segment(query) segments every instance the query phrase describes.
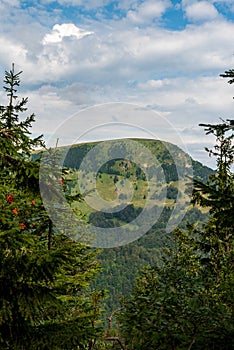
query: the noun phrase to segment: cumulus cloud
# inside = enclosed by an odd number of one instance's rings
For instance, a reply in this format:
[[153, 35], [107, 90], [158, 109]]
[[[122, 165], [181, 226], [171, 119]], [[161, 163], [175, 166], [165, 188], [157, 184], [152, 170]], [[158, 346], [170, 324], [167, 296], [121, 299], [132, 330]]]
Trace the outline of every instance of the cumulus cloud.
[[[69, 18], [68, 23], [63, 23], [64, 17], [59, 6], [46, 12], [46, 6], [51, 0], [42, 0], [35, 4], [36, 9], [7, 10], [5, 1], [4, 14], [0, 11], [2, 30], [0, 40], [1, 51], [0, 64], [7, 70], [14, 60], [18, 69], [23, 70], [22, 87], [26, 86], [32, 111], [36, 113], [38, 120], [36, 132], [45, 133], [52, 133], [56, 126], [70, 115], [85, 106], [114, 101], [123, 101], [141, 104], [162, 112], [178, 130], [183, 130], [186, 124], [187, 130], [201, 122], [216, 122], [219, 116], [225, 117], [231, 115], [233, 108], [233, 89], [222, 79], [217, 76], [233, 66], [233, 42], [234, 22], [218, 15], [220, 1], [214, 0], [205, 1], [185, 0], [181, 2], [183, 11], [189, 17], [190, 23], [184, 18], [184, 26], [177, 30], [166, 29], [162, 19], [168, 8], [173, 11], [173, 4], [168, 0], [151, 1], [121, 0], [112, 5], [121, 10], [122, 17], [117, 20], [107, 16], [101, 21], [93, 17], [94, 11], [87, 13], [83, 10], [89, 8], [96, 9], [111, 2], [104, 0], [85, 1], [77, 0], [59, 0], [61, 5], [71, 4], [83, 7], [78, 17]], [[192, 138], [187, 131], [183, 131], [186, 143], [191, 145], [191, 151], [195, 156], [201, 147], [198, 133]], [[233, 5], [232, 1], [225, 0], [226, 7]], [[14, 0], [16, 5], [19, 0]]]
[[[234, 30], [234, 23], [224, 21], [207, 23], [197, 26], [190, 26], [180, 31], [170, 31], [156, 27], [137, 28], [131, 27], [123, 20], [120, 24], [113, 22], [109, 27], [101, 24], [97, 27], [94, 23], [86, 29], [78, 28], [75, 24], [71, 26], [55, 25], [52, 30], [42, 35], [40, 40], [44, 45], [31, 46], [34, 40], [27, 41], [22, 38], [18, 45], [7, 37], [1, 36], [1, 45], [4, 49], [4, 54], [1, 58], [2, 63], [7, 62], [12, 62], [12, 56], [25, 72], [27, 81], [36, 82], [50, 81], [56, 83], [65, 79], [72, 83], [77, 82], [102, 86], [110, 84], [121, 89], [129, 85], [129, 81], [143, 81], [157, 77], [165, 76], [169, 78], [176, 75], [190, 76], [204, 74], [218, 74], [230, 66], [230, 60], [232, 56], [232, 34]], [[75, 37], [74, 40], [65, 40], [71, 36]], [[89, 34], [95, 31], [95, 35]]]
[[43, 44], [48, 44], [61, 42], [65, 37], [73, 37], [79, 40], [86, 36], [94, 34], [93, 32], [86, 31], [76, 26], [72, 23], [65, 23], [60, 25], [58, 24], [54, 25], [52, 30], [51, 33], [45, 35], [43, 39]]
[[187, 17], [192, 21], [198, 21], [211, 20], [216, 19], [219, 15], [218, 11], [217, 10], [214, 5], [207, 1], [198, 1], [200, 2], [191, 3], [193, 4], [187, 6], [185, 10]]

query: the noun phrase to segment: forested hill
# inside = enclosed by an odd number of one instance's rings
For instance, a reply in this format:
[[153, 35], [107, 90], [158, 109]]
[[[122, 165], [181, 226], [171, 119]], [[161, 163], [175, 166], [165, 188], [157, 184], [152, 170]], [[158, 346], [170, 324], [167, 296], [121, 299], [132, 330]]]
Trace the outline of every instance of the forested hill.
[[[175, 145], [155, 140], [139, 139], [134, 139], [149, 150], [156, 158], [163, 170], [166, 182], [166, 201], [161, 202], [157, 201], [158, 206], [163, 205], [163, 211], [156, 223], [148, 232], [139, 239], [126, 245], [114, 248], [104, 249], [98, 258], [102, 261], [103, 270], [94, 283], [95, 287], [109, 290], [109, 296], [107, 303], [109, 311], [115, 309], [119, 304], [119, 298], [123, 295], [129, 294], [132, 289], [137, 271], [146, 265], [155, 263], [161, 253], [162, 240], [165, 238], [165, 228], [173, 210], [176, 201], [178, 201], [178, 171], [183, 172], [184, 162], [184, 157], [188, 157], [180, 148]], [[120, 192], [122, 180], [127, 177], [134, 184], [134, 195], [132, 200], [126, 208], [114, 214], [108, 214], [94, 210], [87, 205], [85, 201], [73, 203], [73, 206], [85, 215], [87, 221], [93, 225], [105, 228], [124, 225], [138, 216], [144, 206], [148, 196], [153, 204], [157, 196], [160, 200], [160, 192], [163, 186], [160, 182], [156, 181], [154, 193], [148, 193], [146, 180], [144, 176], [144, 172], [133, 162], [118, 158], [118, 148], [117, 146], [115, 159], [104, 163], [96, 176], [97, 186], [100, 196], [107, 200], [113, 200], [116, 195], [116, 185], [119, 184]], [[80, 190], [77, 180], [77, 176], [80, 171], [80, 166], [86, 154], [100, 144], [99, 142], [79, 144], [59, 149], [63, 156], [63, 166], [67, 168], [73, 169], [72, 177], [69, 180], [69, 189], [71, 194], [77, 194]], [[185, 208], [187, 212], [179, 226], [186, 225], [186, 221], [193, 222], [202, 222], [207, 218], [207, 214], [198, 208], [191, 206]], [[193, 160], [189, 157], [192, 167], [194, 178], [199, 179], [206, 182], [212, 170], [199, 162]], [[116, 140], [111, 141], [106, 141], [102, 143], [101, 152], [98, 147], [92, 162], [100, 162], [108, 156], [108, 152], [116, 146]], [[82, 176], [89, 179], [89, 172], [87, 168]], [[151, 181], [154, 181], [154, 174], [151, 174]], [[86, 166], [91, 169], [91, 164]]]
[[[131, 140], [133, 140], [140, 143], [147, 148], [156, 156], [157, 160], [161, 163], [164, 170], [169, 177], [176, 177], [175, 172], [175, 165], [171, 155], [175, 154], [179, 155], [184, 153], [179, 147], [170, 143], [157, 140], [149, 139], [135, 139], [137, 138]], [[61, 148], [65, 153], [64, 166], [70, 168], [79, 169], [81, 163], [85, 155], [93, 148], [101, 142], [86, 142], [88, 143], [77, 144], [67, 147]], [[195, 177], [207, 180], [211, 172], [211, 169], [197, 161], [191, 159], [192, 164]], [[111, 143], [115, 144], [116, 140], [111, 140], [103, 142], [102, 152], [108, 152], [110, 147]], [[103, 153], [95, 155], [97, 157], [103, 158]]]

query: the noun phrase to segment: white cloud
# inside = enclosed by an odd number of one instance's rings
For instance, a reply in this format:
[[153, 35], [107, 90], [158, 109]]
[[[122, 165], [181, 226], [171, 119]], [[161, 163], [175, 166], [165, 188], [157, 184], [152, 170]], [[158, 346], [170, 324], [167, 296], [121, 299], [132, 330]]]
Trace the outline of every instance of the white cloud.
[[[1, 51], [0, 65], [7, 69], [14, 60], [17, 69], [23, 70], [22, 85], [29, 97], [30, 107], [37, 115], [37, 133], [52, 133], [59, 123], [84, 106], [113, 101], [125, 101], [149, 106], [164, 113], [172, 124], [179, 130], [183, 130], [185, 125], [189, 129], [201, 122], [217, 122], [219, 117], [231, 116], [233, 109], [233, 88], [217, 75], [233, 67], [233, 41], [234, 23], [217, 16], [216, 1], [201, 1], [189, 0], [183, 1], [183, 10], [187, 9], [193, 23], [180, 30], [167, 30], [160, 27], [162, 16], [170, 5], [169, 1], [134, 1], [121, 0], [117, 6], [128, 12], [128, 17], [116, 20], [106, 18], [101, 22], [87, 15], [73, 16], [73, 23], [63, 23], [64, 17], [59, 8], [48, 11], [41, 5], [33, 11], [33, 9], [9, 11], [0, 12], [0, 18], [2, 26], [0, 40]], [[199, 159], [200, 140], [198, 134], [193, 137], [187, 132], [183, 134], [187, 144], [190, 144], [192, 154]], [[86, 8], [97, 8], [108, 1], [98, 0], [92, 2], [88, 0], [86, 3], [82, 2]], [[75, 4], [79, 6], [80, 0], [70, 0]], [[59, 0], [62, 5], [70, 1]], [[51, 0], [44, 0], [45, 5]]]
[[[197, 108], [202, 108], [205, 110], [210, 110], [210, 112], [219, 114], [223, 111], [227, 111], [231, 109], [233, 104], [230, 88], [220, 77], [203, 77], [191, 78], [179, 78], [156, 80], [149, 80], [144, 83], [138, 83], [139, 93], [145, 91], [147, 95], [147, 99], [144, 103], [148, 103], [154, 99], [155, 104], [164, 109], [166, 108], [174, 112], [179, 108], [181, 113], [183, 107], [186, 114], [190, 109], [189, 116]], [[220, 106], [220, 100], [224, 103]], [[216, 97], [220, 95], [220, 99]]]
[[59, 43], [60, 42], [66, 37], [73, 37], [79, 40], [86, 36], [94, 34], [91, 32], [83, 30], [76, 26], [72, 23], [65, 23], [60, 25], [58, 24], [54, 25], [52, 30], [51, 33], [45, 35], [43, 39], [43, 44]]
[[1, 0], [0, 4], [0, 8], [5, 6], [18, 7], [20, 6], [20, 0], [11, 0], [10, 2], [10, 4], [8, 0]]
[[[5, 66], [12, 62], [12, 56], [15, 61], [24, 71], [27, 82], [59, 82], [65, 79], [72, 83], [85, 83], [101, 86], [110, 85], [122, 88], [128, 85], [128, 81], [143, 81], [163, 76], [167, 77], [180, 75], [187, 76], [205, 74], [217, 74], [230, 67], [233, 53], [232, 49], [233, 45], [232, 40], [234, 28], [234, 23], [222, 21], [208, 22], [198, 25], [191, 25], [180, 31], [170, 31], [154, 26], [149, 26], [139, 29], [124, 20], [120, 21], [110, 21], [106, 23], [99, 23], [92, 21], [81, 28], [72, 23], [68, 24], [54, 25], [53, 29], [46, 32], [44, 27], [32, 23], [30, 27], [30, 33], [24, 25], [15, 23], [16, 32], [2, 34], [1, 39], [2, 54], [0, 60], [1, 64]], [[74, 36], [74, 40], [69, 39]], [[39, 44], [44, 41], [44, 45]]]
[[[182, 31], [169, 31], [156, 28], [148, 28], [144, 30], [135, 29], [131, 31], [127, 31], [123, 29], [121, 34], [117, 32], [112, 34], [112, 47], [118, 45], [122, 52], [121, 59], [115, 61], [116, 68], [121, 67], [121, 61], [126, 70], [129, 66], [129, 79], [144, 78], [149, 71], [155, 76], [161, 76], [162, 74], [168, 76], [179, 74], [185, 75], [196, 74], [203, 72], [207, 74], [214, 69], [219, 70], [227, 64], [232, 55], [232, 33], [234, 29], [234, 25], [230, 23], [218, 22], [214, 23], [207, 23], [199, 27], [191, 26]], [[121, 35], [125, 41], [121, 41]]]
[[128, 11], [127, 16], [127, 18], [131, 21], [135, 23], [141, 24], [147, 22], [149, 22], [157, 18], [160, 18], [171, 4], [169, 0], [158, 0], [156, 1], [150, 0], [146, 1], [145, 1], [139, 5], [136, 9]]
[[[31, 40], [26, 36], [26, 30], [20, 41], [20, 35], [18, 42], [12, 41], [8, 34], [1, 36], [1, 46], [4, 50], [0, 59], [1, 63], [8, 66], [13, 57], [16, 63], [23, 69], [26, 82], [59, 82], [64, 79], [72, 83], [76, 82], [101, 86], [111, 85], [116, 88], [124, 89], [128, 85], [128, 81], [136, 81], [155, 80], [162, 76], [167, 77], [180, 75], [185, 76], [208, 74], [217, 74], [230, 67], [232, 56], [232, 34], [234, 30], [234, 24], [222, 21], [207, 23], [197, 26], [189, 26], [181, 31], [171, 31], [150, 27], [140, 29], [131, 27], [124, 20], [119, 23], [112, 22], [108, 28], [105, 24], [95, 23], [82, 29], [74, 25], [69, 28], [65, 28], [61, 25], [50, 32], [38, 34], [42, 29], [32, 25]], [[75, 40], [66, 40], [66, 35], [74, 35]], [[85, 35], [85, 40], [78, 40], [83, 35]], [[96, 35], [86, 35], [94, 31]], [[44, 40], [44, 45], [38, 44]]]
[[194, 21], [214, 20], [215, 19], [219, 16], [219, 14], [217, 10], [212, 4], [207, 1], [201, 1], [193, 3], [192, 4], [186, 7], [186, 14], [189, 20]]
[[140, 83], [139, 82], [138, 87], [142, 89], [148, 89], [146, 90], [150, 89], [155, 88], [159, 89], [163, 87], [164, 86], [165, 86], [167, 80], [153, 80], [152, 79], [148, 80], [148, 81], [144, 83]]
[[[70, 6], [68, 5], [75, 6], [81, 6], [86, 8], [87, 9], [94, 9], [99, 8], [105, 5], [109, 5], [107, 4], [111, 1], [107, 0], [57, 0], [58, 3], [63, 6]], [[55, 1], [53, 0], [44, 0], [41, 2], [46, 3], [51, 3]]]
[[27, 56], [28, 52], [24, 46], [20, 43], [15, 42], [10, 40], [5, 40], [5, 38], [0, 38], [1, 56], [1, 65], [5, 67], [7, 67], [12, 64], [10, 63], [12, 62], [16, 62], [18, 66], [19, 66], [24, 63]]

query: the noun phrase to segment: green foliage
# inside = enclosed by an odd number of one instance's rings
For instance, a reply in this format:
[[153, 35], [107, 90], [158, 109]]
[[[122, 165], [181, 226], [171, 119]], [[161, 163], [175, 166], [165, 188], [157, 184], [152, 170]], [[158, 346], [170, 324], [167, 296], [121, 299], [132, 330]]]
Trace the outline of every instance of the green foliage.
[[233, 147], [234, 134], [230, 131], [234, 129], [232, 121], [228, 121], [215, 125], [209, 125], [200, 124], [206, 128], [207, 134], [213, 134], [216, 138], [216, 143], [213, 149], [206, 149], [210, 156], [215, 156], [217, 159], [217, 169], [216, 173], [211, 175], [209, 180], [205, 185], [200, 181], [194, 181], [195, 190], [194, 191], [194, 201], [204, 207], [209, 207], [211, 212], [217, 220], [216, 223], [221, 228], [228, 227], [232, 227], [233, 222], [232, 218], [234, 209], [234, 176], [231, 170], [232, 165], [234, 161], [234, 145]]
[[[48, 349], [91, 349], [97, 337], [102, 331], [98, 321], [100, 310], [99, 302], [104, 296], [103, 291], [91, 291], [89, 285], [100, 269], [99, 264], [96, 259], [97, 252], [82, 244], [74, 242], [61, 232], [56, 232], [44, 208], [40, 197], [38, 177], [39, 164], [37, 160], [31, 160], [31, 154], [35, 146], [44, 146], [40, 136], [32, 140], [29, 130], [34, 119], [34, 114], [23, 120], [19, 114], [26, 111], [27, 98], [18, 99], [16, 93], [17, 88], [20, 84], [20, 73], [15, 74], [13, 66], [11, 71], [5, 74], [5, 88], [9, 101], [8, 106], [1, 106], [0, 113], [0, 168], [1, 172], [0, 185], [0, 203], [1, 209], [0, 232], [0, 347], [5, 350]], [[57, 186], [63, 186], [63, 182], [57, 180]], [[47, 183], [47, 191], [51, 187], [51, 183]]]
[[143, 269], [136, 280], [135, 288], [132, 294], [123, 304], [124, 308], [119, 315], [119, 320], [121, 321], [122, 335], [125, 339], [126, 349], [138, 350], [173, 349], [195, 349], [199, 350], [220, 349], [233, 350], [234, 322], [234, 311], [233, 307], [234, 289], [234, 245], [233, 236], [234, 224], [233, 220], [234, 190], [234, 179], [232, 169], [234, 158], [233, 137], [234, 120], [228, 120], [216, 125], [203, 125], [208, 133], [212, 133], [216, 138], [216, 143], [213, 150], [207, 149], [209, 155], [217, 157], [217, 169], [212, 175], [206, 184], [195, 178], [193, 198], [195, 203], [209, 209], [210, 218], [202, 228], [190, 224], [186, 230], [176, 230], [168, 239], [161, 262]]
[[0, 163], [2, 177], [4, 174], [4, 183], [7, 183], [7, 176], [10, 175], [11, 179], [14, 179], [15, 183], [23, 187], [27, 186], [32, 188], [36, 186], [37, 170], [36, 164], [27, 161], [30, 157], [32, 149], [35, 147], [43, 145], [42, 136], [37, 137], [33, 139], [30, 136], [31, 134], [29, 130], [32, 124], [35, 120], [34, 114], [32, 114], [25, 119], [21, 119], [21, 114], [27, 110], [26, 105], [28, 101], [27, 97], [19, 100], [17, 94], [16, 96], [17, 88], [20, 83], [20, 76], [21, 72], [17, 73], [14, 72], [14, 65], [12, 65], [12, 70], [9, 72], [5, 72], [4, 89], [6, 91], [9, 101], [7, 106], [0, 106], [0, 134], [1, 140]]
[[[44, 244], [38, 237], [11, 231], [11, 237], [5, 237], [10, 234], [1, 235], [1, 286], [0, 290], [1, 300], [1, 308], [0, 317], [1, 321], [0, 332], [1, 336], [0, 340], [2, 349], [39, 349], [56, 349], [71, 348], [75, 345], [85, 347], [91, 339], [97, 335], [94, 324], [98, 311], [93, 308], [92, 298], [86, 291], [88, 283], [96, 272], [97, 266], [94, 261], [93, 252], [88, 252], [87, 247], [79, 245], [74, 250], [74, 244], [65, 237], [58, 237], [51, 251], [47, 250]], [[77, 293], [82, 293], [78, 298]], [[70, 328], [70, 332], [66, 331]], [[62, 339], [58, 340], [62, 335]]]
[[161, 263], [152, 267], [145, 268], [137, 278], [133, 295], [124, 304], [124, 310], [119, 317], [122, 324], [122, 334], [126, 340], [127, 349], [187, 349], [191, 348], [198, 349], [231, 349], [231, 342], [233, 331], [231, 304], [231, 300], [227, 301], [223, 296], [223, 288], [218, 284], [213, 275], [203, 263], [204, 254], [198, 247], [198, 238], [191, 232], [177, 230], [171, 237]]
[[[128, 296], [132, 293], [135, 279], [139, 270], [140, 270], [145, 266], [159, 264], [162, 253], [162, 248], [166, 239], [165, 228], [173, 209], [165, 207], [161, 216], [157, 223], [147, 234], [143, 235], [140, 239], [125, 246], [103, 250], [98, 257], [102, 266], [102, 270], [97, 279], [92, 282], [95, 288], [100, 289], [106, 288], [108, 291], [108, 295], [106, 301], [105, 300], [107, 313], [109, 314], [121, 305], [121, 299]], [[186, 223], [189, 219], [192, 222], [205, 222], [207, 219], [207, 215], [201, 213], [199, 209], [195, 207], [189, 210], [180, 226], [186, 227]]]

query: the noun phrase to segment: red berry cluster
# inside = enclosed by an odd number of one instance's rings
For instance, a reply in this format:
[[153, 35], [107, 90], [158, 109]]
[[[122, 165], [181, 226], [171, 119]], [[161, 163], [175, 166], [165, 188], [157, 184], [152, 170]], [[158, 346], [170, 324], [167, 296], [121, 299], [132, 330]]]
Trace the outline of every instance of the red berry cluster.
[[[13, 204], [14, 202], [14, 196], [10, 194], [11, 195], [8, 195], [6, 199], [9, 204]], [[14, 215], [18, 215], [19, 213], [18, 209], [17, 208], [14, 208], [13, 210], [12, 208], [12, 212]], [[21, 229], [25, 229], [27, 228], [25, 224], [26, 223], [20, 223], [20, 227]], [[34, 206], [35, 205], [35, 201], [36, 200], [32, 199], [30, 204], [32, 205], [30, 206]], [[32, 225], [35, 226], [35, 224]]]

